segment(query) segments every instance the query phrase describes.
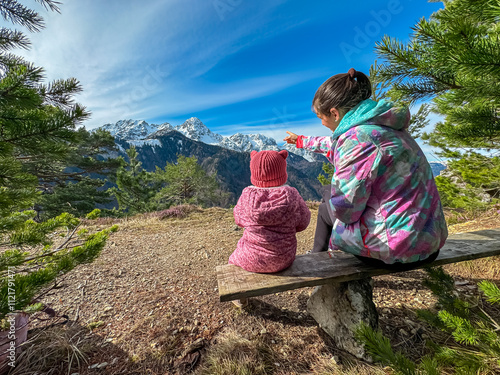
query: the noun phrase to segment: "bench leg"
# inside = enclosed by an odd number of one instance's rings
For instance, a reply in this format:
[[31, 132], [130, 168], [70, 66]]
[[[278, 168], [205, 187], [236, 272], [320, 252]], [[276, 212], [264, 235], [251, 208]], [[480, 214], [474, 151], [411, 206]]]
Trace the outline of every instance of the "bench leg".
[[307, 309], [310, 315], [317, 321], [319, 325], [328, 335], [332, 337], [338, 347], [354, 355], [359, 358], [371, 361], [370, 357], [366, 354], [363, 346], [356, 341], [354, 337], [354, 332], [356, 325], [363, 321], [375, 329], [378, 327], [378, 315], [372, 299], [373, 293], [372, 282], [372, 278], [332, 284], [328, 284], [316, 287], [309, 299], [307, 305]]

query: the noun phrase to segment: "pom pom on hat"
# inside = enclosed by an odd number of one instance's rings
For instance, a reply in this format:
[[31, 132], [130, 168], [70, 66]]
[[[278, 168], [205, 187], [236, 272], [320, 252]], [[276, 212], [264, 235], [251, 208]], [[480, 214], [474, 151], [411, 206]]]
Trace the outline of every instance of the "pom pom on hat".
[[250, 168], [251, 172], [251, 181], [254, 186], [259, 187], [274, 187], [284, 185], [288, 178], [286, 168], [287, 166], [286, 159], [289, 153], [285, 150], [278, 151], [267, 150], [265, 151], [252, 151], [251, 154]]

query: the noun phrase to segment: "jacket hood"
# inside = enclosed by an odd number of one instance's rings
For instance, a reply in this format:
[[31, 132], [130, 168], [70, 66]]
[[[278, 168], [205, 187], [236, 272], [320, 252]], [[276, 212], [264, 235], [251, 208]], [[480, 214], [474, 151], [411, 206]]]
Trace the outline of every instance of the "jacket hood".
[[401, 130], [405, 129], [409, 126], [410, 118], [410, 113], [407, 107], [395, 107], [394, 104], [383, 99], [378, 102], [370, 99], [366, 99], [347, 112], [336, 129], [333, 134], [333, 139], [335, 139], [357, 125], [378, 125], [390, 127], [397, 130]]
[[248, 200], [245, 204], [247, 208], [251, 211], [251, 215], [254, 219], [257, 225], [283, 225], [290, 217], [286, 214], [295, 206], [290, 200], [290, 194], [286, 191], [291, 188], [287, 185], [274, 188], [267, 188], [251, 187], [251, 193], [247, 196]]

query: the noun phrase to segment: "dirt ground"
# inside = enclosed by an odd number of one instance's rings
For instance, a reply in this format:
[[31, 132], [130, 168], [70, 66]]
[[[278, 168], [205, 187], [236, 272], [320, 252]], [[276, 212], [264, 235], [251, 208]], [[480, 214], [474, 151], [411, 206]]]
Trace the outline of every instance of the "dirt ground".
[[[230, 333], [249, 340], [262, 340], [274, 353], [273, 374], [298, 374], [321, 373], [325, 361], [357, 363], [355, 359], [337, 349], [306, 311], [306, 303], [311, 287], [252, 299], [250, 307], [242, 312], [230, 303], [219, 302], [215, 269], [217, 265], [225, 264], [242, 234], [242, 230], [235, 226], [231, 210], [214, 208], [191, 213], [187, 218], [161, 220], [144, 216], [117, 220], [119, 231], [111, 235], [100, 257], [93, 263], [80, 266], [60, 280], [61, 288], [51, 290], [42, 300], [58, 313], [58, 318], [40, 321], [46, 317], [42, 312], [33, 317], [31, 335], [36, 334], [40, 327], [63, 327], [77, 331], [83, 343], [92, 343], [88, 349], [90, 358], [71, 373], [86, 374], [182, 374], [197, 371], [206, 359], [206, 353]], [[425, 352], [426, 327], [415, 317], [415, 309], [430, 307], [436, 302], [431, 292], [422, 286], [423, 271], [416, 270], [395, 275], [375, 277], [374, 300], [380, 315], [380, 327], [396, 346], [412, 356]], [[465, 295], [476, 292], [476, 277], [488, 269], [488, 279], [495, 280], [500, 278], [491, 258], [476, 266], [471, 261], [467, 267], [448, 266], [447, 270], [456, 278], [459, 288]], [[500, 216], [495, 212], [479, 221], [455, 225], [450, 228], [450, 233], [500, 227]], [[298, 234], [298, 254], [303, 254], [312, 247], [317, 211], [313, 206], [311, 222], [307, 230]], [[112, 223], [102, 219], [98, 224], [101, 229], [109, 227]]]

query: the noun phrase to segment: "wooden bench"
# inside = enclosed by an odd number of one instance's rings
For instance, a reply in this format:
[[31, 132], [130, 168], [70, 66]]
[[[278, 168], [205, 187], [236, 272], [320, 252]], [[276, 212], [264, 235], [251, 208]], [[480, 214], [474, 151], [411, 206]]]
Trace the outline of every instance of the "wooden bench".
[[[248, 272], [234, 265], [217, 266], [218, 288], [221, 302], [276, 293], [299, 288], [316, 286], [307, 303], [307, 311], [335, 341], [339, 347], [361, 358], [367, 358], [363, 348], [354, 340], [353, 330], [362, 320], [374, 328], [378, 327], [378, 315], [372, 300], [372, 282], [371, 277], [400, 271], [375, 268], [366, 264], [349, 254], [341, 252], [324, 252], [297, 256], [292, 266], [285, 270], [274, 274], [261, 274]], [[485, 230], [454, 235], [449, 237], [432, 266], [437, 266], [491, 256], [500, 255], [500, 228], [492, 230]]]

